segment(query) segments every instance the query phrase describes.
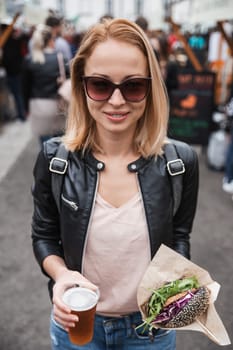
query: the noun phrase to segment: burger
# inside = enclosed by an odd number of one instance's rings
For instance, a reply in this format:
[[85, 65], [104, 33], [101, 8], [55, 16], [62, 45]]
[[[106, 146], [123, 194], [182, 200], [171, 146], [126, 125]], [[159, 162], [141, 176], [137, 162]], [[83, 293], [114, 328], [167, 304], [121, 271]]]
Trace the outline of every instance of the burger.
[[148, 302], [145, 306], [145, 309], [147, 316], [145, 323], [152, 327], [169, 328], [177, 328], [189, 325], [194, 322], [194, 320], [205, 312], [208, 308], [210, 297], [210, 293], [207, 287], [199, 285], [197, 278], [194, 276], [192, 277], [185, 277], [165, 284], [161, 287], [159, 289], [153, 290], [152, 294]]

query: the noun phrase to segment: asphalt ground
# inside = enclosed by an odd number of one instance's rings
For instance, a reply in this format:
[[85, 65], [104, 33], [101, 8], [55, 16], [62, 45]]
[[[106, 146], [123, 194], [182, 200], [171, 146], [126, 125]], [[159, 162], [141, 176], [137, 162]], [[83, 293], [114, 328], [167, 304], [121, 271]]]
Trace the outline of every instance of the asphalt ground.
[[[15, 155], [5, 171], [4, 175], [0, 179], [0, 311], [0, 350], [50, 350], [50, 342], [48, 330], [51, 306], [47, 291], [47, 279], [42, 275], [33, 255], [30, 236], [31, 232], [32, 199], [30, 192], [32, 181], [32, 170], [38, 150], [37, 141], [29, 138], [21, 148], [20, 154]], [[200, 186], [198, 208], [191, 239], [192, 261], [210, 272], [211, 278], [221, 284], [221, 288], [215, 306], [230, 336], [233, 341], [232, 282], [233, 250], [233, 202], [230, 196], [222, 192], [221, 185], [223, 173], [210, 170], [206, 165], [205, 155], [199, 151], [200, 169]], [[177, 331], [177, 350], [215, 350], [221, 348], [200, 332], [186, 331]], [[233, 345], [228, 345], [227, 349], [233, 349]], [[10, 142], [8, 146], [14, 149]]]

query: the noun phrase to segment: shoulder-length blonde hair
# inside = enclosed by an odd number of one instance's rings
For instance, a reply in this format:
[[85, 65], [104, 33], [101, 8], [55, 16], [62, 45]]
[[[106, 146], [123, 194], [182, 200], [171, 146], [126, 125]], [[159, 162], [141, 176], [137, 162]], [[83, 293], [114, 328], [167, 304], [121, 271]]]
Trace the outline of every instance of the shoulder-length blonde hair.
[[72, 62], [71, 67], [72, 96], [69, 111], [66, 131], [63, 140], [67, 148], [72, 151], [77, 150], [100, 150], [96, 134], [96, 125], [88, 110], [82, 79], [86, 61], [90, 56], [95, 48], [98, 44], [105, 41], [110, 38], [125, 42], [138, 47], [145, 56], [147, 60], [149, 74], [152, 79], [150, 92], [147, 98], [144, 114], [139, 120], [136, 130], [134, 141], [135, 148], [142, 156], [147, 157], [154, 155], [158, 155], [162, 153], [162, 147], [165, 142], [167, 133], [168, 111], [168, 103], [166, 91], [161, 75], [159, 66], [150, 43], [146, 35], [141, 28], [134, 23], [124, 19], [105, 20], [104, 22], [95, 25], [85, 34], [78, 51]]
[[43, 64], [45, 63], [45, 59], [44, 50], [45, 49], [52, 38], [52, 33], [50, 27], [47, 26], [40, 23], [33, 33], [32, 38], [31, 45], [32, 43], [31, 50], [32, 62], [36, 63]]

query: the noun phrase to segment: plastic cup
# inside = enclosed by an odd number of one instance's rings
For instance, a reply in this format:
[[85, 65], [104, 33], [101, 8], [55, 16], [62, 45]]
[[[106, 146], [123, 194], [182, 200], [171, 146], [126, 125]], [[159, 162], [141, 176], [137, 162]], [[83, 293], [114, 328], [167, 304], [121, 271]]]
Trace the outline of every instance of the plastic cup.
[[94, 332], [94, 321], [95, 317], [96, 307], [99, 297], [98, 293], [86, 288], [80, 287], [76, 287], [67, 290], [63, 296], [63, 300], [66, 305], [69, 306], [72, 311], [71, 312], [79, 317], [79, 321], [75, 322], [75, 327], [69, 328], [69, 335], [70, 341], [74, 344], [79, 345], [83, 345], [90, 342], [92, 340]]

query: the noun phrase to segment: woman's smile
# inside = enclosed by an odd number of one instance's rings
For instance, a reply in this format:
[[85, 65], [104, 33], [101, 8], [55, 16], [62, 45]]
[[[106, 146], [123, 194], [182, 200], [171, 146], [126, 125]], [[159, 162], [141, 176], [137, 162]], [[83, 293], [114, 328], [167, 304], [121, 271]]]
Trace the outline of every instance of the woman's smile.
[[106, 117], [112, 121], [116, 122], [120, 122], [124, 120], [128, 117], [129, 113], [130, 112], [105, 112]]

